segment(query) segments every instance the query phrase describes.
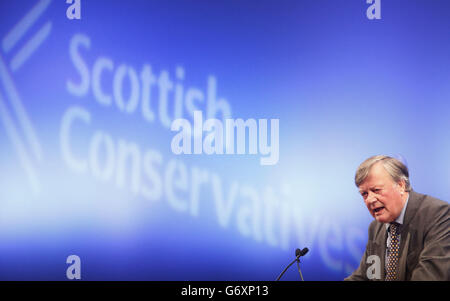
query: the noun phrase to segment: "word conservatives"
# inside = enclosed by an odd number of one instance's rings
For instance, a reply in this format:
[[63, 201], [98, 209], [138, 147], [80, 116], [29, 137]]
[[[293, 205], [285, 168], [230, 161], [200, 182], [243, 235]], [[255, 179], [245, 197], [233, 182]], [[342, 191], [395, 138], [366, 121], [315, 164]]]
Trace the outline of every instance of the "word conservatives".
[[[256, 155], [259, 146], [259, 153], [267, 156], [260, 158], [260, 165], [276, 165], [279, 159], [279, 119], [271, 119], [270, 125], [271, 129], [270, 134], [270, 146], [268, 139], [268, 124], [267, 119], [259, 119], [258, 122], [254, 119], [248, 119], [245, 121], [242, 119], [225, 119], [225, 127], [221, 120], [213, 118], [206, 119], [203, 123], [203, 118], [202, 111], [194, 111], [194, 125], [192, 126], [189, 120], [181, 118], [176, 119], [171, 123], [171, 131], [179, 131], [173, 138], [171, 144], [172, 152], [177, 155], [182, 154], [216, 154], [220, 155], [225, 154], [229, 155], [236, 154], [246, 154], [246, 147], [247, 143], [246, 134], [248, 128], [248, 154]], [[203, 139], [203, 132], [207, 135]], [[192, 149], [192, 137], [193, 139], [193, 152]], [[235, 150], [235, 140], [236, 142], [236, 153]]]

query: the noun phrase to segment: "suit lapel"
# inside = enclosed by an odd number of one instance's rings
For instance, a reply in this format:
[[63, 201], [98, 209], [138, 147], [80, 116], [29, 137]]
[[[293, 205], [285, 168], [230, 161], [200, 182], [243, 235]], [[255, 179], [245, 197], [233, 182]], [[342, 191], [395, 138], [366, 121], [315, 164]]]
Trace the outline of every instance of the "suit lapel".
[[384, 280], [385, 278], [385, 263], [386, 245], [387, 235], [386, 230], [384, 225], [385, 224], [379, 223], [377, 231], [377, 233], [373, 242], [373, 251], [374, 255], [376, 255], [380, 257], [381, 266], [380, 269], [380, 273], [381, 279], [379, 280]]
[[385, 268], [386, 264], [385, 259], [386, 249], [387, 233], [385, 229], [384, 225], [382, 225], [382, 229], [380, 237], [380, 250], [382, 267], [381, 268], [381, 280], [384, 280], [385, 278]]
[[406, 280], [406, 272], [407, 256], [409, 252], [410, 247], [411, 233], [412, 230], [409, 224], [416, 214], [420, 205], [422, 195], [418, 194], [411, 190], [409, 196], [409, 198], [406, 210], [403, 224], [401, 228], [400, 254], [399, 263], [398, 280]]
[[411, 235], [409, 229], [410, 228], [406, 226], [401, 232], [400, 253], [401, 254], [399, 260], [398, 280], [402, 281], [406, 280], [406, 261], [409, 248], [409, 244]]

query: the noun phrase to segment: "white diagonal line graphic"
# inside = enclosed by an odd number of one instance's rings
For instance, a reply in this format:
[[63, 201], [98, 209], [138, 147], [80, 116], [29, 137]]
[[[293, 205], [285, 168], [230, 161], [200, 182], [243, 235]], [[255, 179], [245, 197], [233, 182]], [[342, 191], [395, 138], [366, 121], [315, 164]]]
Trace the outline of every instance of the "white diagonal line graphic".
[[52, 0], [41, 0], [21, 19], [17, 25], [13, 27], [11, 31], [5, 37], [2, 42], [3, 49], [7, 54], [25, 34], [28, 30], [36, 21], [40, 16], [47, 8], [51, 1]]
[[[3, 84], [5, 94], [0, 94], [0, 117], [6, 130], [8, 136], [17, 152], [20, 162], [28, 177], [33, 191], [35, 195], [39, 193], [39, 180], [33, 165], [42, 160], [42, 150], [38, 138], [26, 111], [23, 105], [12, 78], [5, 62], [0, 53], [0, 83]], [[52, 0], [41, 0], [36, 4], [25, 15], [9, 32], [2, 40], [2, 48], [5, 53], [9, 53], [27, 33], [49, 6]], [[48, 21], [16, 52], [9, 65], [13, 72], [18, 70], [47, 38], [51, 32], [52, 26], [52, 22]], [[19, 128], [24, 132], [20, 133]], [[5, 102], [9, 102], [9, 107]]]
[[39, 192], [39, 185], [38, 178], [32, 165], [30, 158], [29, 158], [15, 126], [14, 127], [13, 119], [11, 118], [3, 99], [1, 92], [0, 95], [0, 119], [2, 120], [7, 133], [15, 148], [19, 156], [19, 160], [20, 160], [30, 181], [33, 192], [36, 196]]
[[17, 91], [11, 78], [9, 74], [5, 64], [1, 56], [0, 57], [0, 78], [3, 83], [6, 92], [9, 100], [24, 131], [26, 137], [37, 160], [42, 161], [42, 151], [33, 127], [23, 106]]
[[22, 65], [31, 55], [46, 39], [50, 33], [52, 26], [52, 24], [49, 20], [18, 52], [11, 60], [10, 67], [13, 72], [17, 71]]

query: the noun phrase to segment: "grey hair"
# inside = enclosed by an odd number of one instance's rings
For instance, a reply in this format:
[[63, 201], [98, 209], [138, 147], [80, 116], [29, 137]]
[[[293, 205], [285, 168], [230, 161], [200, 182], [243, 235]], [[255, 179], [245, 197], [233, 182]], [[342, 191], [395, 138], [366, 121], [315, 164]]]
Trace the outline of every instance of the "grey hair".
[[411, 191], [411, 187], [409, 179], [409, 172], [407, 166], [397, 159], [388, 156], [382, 155], [377, 155], [369, 158], [362, 162], [358, 168], [355, 175], [355, 183], [358, 188], [366, 179], [373, 165], [377, 163], [381, 163], [386, 171], [390, 174], [394, 182], [399, 183], [402, 179], [405, 183], [405, 191]]

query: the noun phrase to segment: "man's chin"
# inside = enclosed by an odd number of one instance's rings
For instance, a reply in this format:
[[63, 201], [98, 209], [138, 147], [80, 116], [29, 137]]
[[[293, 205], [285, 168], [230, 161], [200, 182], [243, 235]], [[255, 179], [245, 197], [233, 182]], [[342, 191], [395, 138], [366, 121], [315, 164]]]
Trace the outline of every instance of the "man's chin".
[[382, 215], [380, 216], [375, 216], [375, 218], [378, 222], [383, 223], [389, 223], [393, 221], [389, 216], [386, 216]]

